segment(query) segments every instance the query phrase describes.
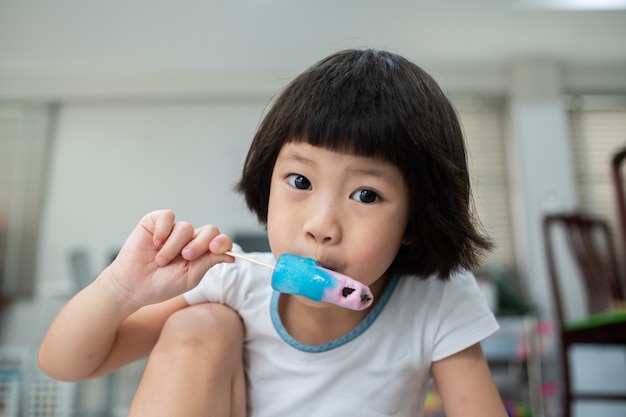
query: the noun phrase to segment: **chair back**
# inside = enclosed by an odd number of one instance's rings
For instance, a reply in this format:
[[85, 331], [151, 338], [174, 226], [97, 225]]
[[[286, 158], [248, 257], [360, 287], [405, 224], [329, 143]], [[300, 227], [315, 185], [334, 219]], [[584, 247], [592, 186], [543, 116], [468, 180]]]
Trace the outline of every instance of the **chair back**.
[[577, 266], [584, 281], [582, 287], [586, 297], [588, 313], [597, 313], [607, 310], [615, 300], [624, 300], [624, 291], [615, 254], [611, 231], [607, 222], [603, 219], [582, 213], [557, 213], [544, 216], [543, 227], [544, 241], [552, 290], [558, 317], [561, 324], [566, 320], [565, 314], [562, 287], [563, 282], [560, 278], [555, 255], [553, 234], [557, 224], [564, 231], [565, 237]]
[[621, 228], [621, 241], [625, 250], [624, 256], [626, 253], [626, 185], [622, 171], [623, 164], [626, 159], [626, 146], [616, 152], [613, 156], [611, 163], [611, 169], [617, 205], [617, 211]]

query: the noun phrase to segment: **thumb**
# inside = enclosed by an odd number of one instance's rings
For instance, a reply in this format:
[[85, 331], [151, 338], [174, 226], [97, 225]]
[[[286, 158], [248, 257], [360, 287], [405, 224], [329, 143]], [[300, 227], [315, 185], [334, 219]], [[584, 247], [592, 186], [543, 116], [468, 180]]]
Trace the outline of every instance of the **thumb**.
[[217, 254], [208, 252], [193, 260], [193, 278], [196, 284], [199, 282], [209, 269], [210, 269], [221, 263], [234, 263], [234, 258], [228, 255], [224, 254]]

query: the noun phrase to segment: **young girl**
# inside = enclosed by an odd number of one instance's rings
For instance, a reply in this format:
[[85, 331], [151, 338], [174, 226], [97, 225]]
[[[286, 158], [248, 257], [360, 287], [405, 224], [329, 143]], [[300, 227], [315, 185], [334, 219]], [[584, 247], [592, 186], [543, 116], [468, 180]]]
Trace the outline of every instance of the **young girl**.
[[432, 78], [400, 55], [378, 50], [350, 50], [335, 54], [312, 66], [288, 85], [262, 122], [249, 151], [238, 188], [259, 220], [266, 225], [272, 253], [251, 255], [270, 263], [284, 252], [312, 258], [325, 267], [347, 275], [371, 287], [375, 303], [360, 312], [271, 290], [271, 270], [226, 255], [233, 242], [212, 225], [195, 228], [165, 209], [147, 214], [128, 238], [115, 261], [61, 310], [42, 342], [39, 359], [42, 370], [63, 381], [97, 377], [149, 354], [145, 372], [130, 408], [130, 416], [420, 416], [430, 378], [434, 379], [448, 417], [502, 417], [507, 416], [478, 343], [497, 329], [497, 322], [487, 307], [470, 272], [491, 244], [472, 218], [470, 188], [463, 135], [453, 108]]

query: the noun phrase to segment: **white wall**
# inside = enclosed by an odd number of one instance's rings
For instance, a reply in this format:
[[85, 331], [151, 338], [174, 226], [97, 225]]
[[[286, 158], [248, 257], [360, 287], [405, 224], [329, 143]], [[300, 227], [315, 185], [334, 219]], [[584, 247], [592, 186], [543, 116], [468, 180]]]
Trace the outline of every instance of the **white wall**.
[[511, 143], [511, 173], [515, 215], [513, 227], [517, 238], [517, 258], [526, 260], [519, 264], [521, 275], [526, 278], [525, 282], [529, 295], [543, 316], [552, 316], [551, 298], [541, 226], [543, 215], [549, 212], [574, 210], [577, 205], [576, 183], [567, 120], [562, 97], [562, 77], [556, 62], [541, 60], [518, 62], [512, 69], [509, 83]]
[[64, 299], [75, 291], [69, 261], [69, 251], [83, 247], [89, 251], [94, 274], [102, 268], [112, 252], [119, 247], [143, 214], [155, 209], [171, 208], [183, 219], [199, 225], [209, 223], [217, 225], [225, 232], [234, 233], [240, 230], [261, 229], [247, 210], [242, 198], [233, 192], [248, 146], [269, 98], [255, 96], [246, 99], [156, 104], [67, 104], [60, 107], [50, 164], [39, 239], [37, 266], [38, 293], [35, 300], [16, 303], [8, 310], [0, 337], [1, 343], [37, 345], [49, 321]]
[[[245, 154], [266, 102], [260, 98], [228, 103], [207, 103], [140, 105], [68, 105], [61, 108], [52, 165], [49, 180], [49, 191], [45, 205], [41, 238], [40, 281], [67, 279], [67, 252], [79, 246], [88, 247], [95, 256], [100, 269], [111, 250], [119, 247], [142, 215], [154, 209], [172, 208], [180, 218], [197, 225], [212, 223], [231, 233], [242, 228], [255, 227], [256, 223], [245, 207], [242, 199], [232, 191], [239, 176]], [[42, 271], [56, 271], [52, 276]]]

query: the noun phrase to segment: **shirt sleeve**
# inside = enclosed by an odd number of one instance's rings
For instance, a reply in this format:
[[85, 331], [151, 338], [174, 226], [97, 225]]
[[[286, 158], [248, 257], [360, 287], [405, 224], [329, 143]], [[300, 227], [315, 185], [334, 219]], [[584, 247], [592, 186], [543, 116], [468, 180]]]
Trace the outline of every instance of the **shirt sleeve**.
[[209, 302], [225, 303], [225, 285], [228, 281], [229, 269], [231, 273], [234, 268], [228, 268], [226, 264], [220, 264], [209, 269], [197, 286], [183, 294], [184, 297], [190, 305]]
[[473, 275], [466, 270], [451, 277], [449, 281], [444, 283], [437, 314], [438, 325], [436, 329], [432, 359], [434, 361], [443, 359], [481, 341], [496, 331], [499, 327], [494, 315], [488, 306], [479, 288]]
[[[209, 302], [220, 303], [228, 306], [238, 311], [244, 304], [248, 302], [250, 297], [264, 290], [271, 291], [270, 283], [271, 275], [271, 270], [243, 260], [237, 260], [233, 263], [221, 263], [209, 269], [198, 285], [184, 294], [185, 299], [190, 305]], [[250, 255], [267, 263], [271, 263], [273, 259], [272, 253], [251, 253]], [[234, 246], [233, 250], [241, 252], [240, 247]]]

